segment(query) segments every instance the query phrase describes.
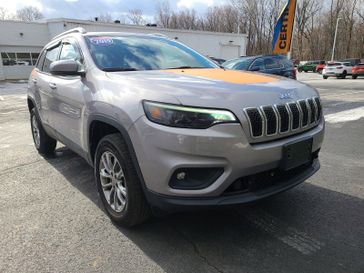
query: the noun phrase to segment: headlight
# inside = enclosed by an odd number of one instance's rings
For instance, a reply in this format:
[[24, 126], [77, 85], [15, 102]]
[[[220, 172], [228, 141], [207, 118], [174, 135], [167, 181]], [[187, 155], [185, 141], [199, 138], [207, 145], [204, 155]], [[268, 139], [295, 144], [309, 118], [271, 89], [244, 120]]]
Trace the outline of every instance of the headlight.
[[219, 123], [230, 123], [237, 122], [237, 120], [234, 115], [234, 114], [229, 111], [225, 110], [196, 108], [194, 107], [188, 107], [169, 104], [159, 103], [144, 101], [143, 104], [144, 110], [148, 119], [153, 122], [164, 125], [168, 126], [186, 128], [205, 129]]

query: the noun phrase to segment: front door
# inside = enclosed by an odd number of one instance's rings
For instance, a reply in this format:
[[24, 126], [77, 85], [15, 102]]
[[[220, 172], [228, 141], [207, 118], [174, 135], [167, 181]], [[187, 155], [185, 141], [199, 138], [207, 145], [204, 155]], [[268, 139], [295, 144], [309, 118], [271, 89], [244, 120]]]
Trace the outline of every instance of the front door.
[[[85, 101], [84, 97], [85, 93], [85, 87], [82, 76], [76, 76], [72, 75], [70, 76], [59, 76], [53, 77], [53, 81], [52, 83], [54, 87], [53, 94], [56, 107], [52, 113], [52, 125], [60, 136], [61, 140], [64, 139], [67, 144], [77, 150], [82, 148], [84, 146], [82, 142], [82, 122], [83, 112], [85, 108]], [[79, 48], [74, 40], [68, 39], [63, 41], [59, 59], [64, 60], [71, 59], [80, 62], [80, 69], [83, 69], [82, 60]]]

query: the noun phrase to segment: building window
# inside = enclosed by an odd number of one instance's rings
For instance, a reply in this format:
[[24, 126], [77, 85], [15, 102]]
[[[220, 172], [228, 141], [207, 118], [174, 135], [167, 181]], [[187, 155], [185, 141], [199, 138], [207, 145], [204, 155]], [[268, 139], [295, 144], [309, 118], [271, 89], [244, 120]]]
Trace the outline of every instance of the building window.
[[3, 52], [1, 53], [2, 61], [4, 66], [12, 66], [16, 65], [29, 66], [34, 66], [39, 55], [39, 53], [21, 53]]

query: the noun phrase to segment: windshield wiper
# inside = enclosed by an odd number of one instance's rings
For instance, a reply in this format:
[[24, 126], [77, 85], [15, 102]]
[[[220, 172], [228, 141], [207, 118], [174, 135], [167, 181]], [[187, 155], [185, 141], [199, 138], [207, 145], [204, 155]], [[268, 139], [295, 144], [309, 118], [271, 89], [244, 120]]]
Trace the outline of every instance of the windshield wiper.
[[138, 71], [137, 69], [133, 68], [127, 68], [117, 67], [113, 67], [111, 68], [103, 68], [102, 70], [106, 72], [110, 72], [125, 71]]
[[171, 69], [187, 69], [202, 68], [207, 68], [205, 67], [200, 67], [186, 66], [178, 66], [180, 67], [176, 67], [166, 68], [166, 70]]

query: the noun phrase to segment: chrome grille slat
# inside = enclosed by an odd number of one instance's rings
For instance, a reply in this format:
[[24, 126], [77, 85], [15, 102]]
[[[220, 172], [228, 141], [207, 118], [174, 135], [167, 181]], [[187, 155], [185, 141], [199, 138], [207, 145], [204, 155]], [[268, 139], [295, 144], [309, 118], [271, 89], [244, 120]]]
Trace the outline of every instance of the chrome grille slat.
[[313, 99], [312, 100], [311, 98], [307, 100], [310, 107], [310, 124], [314, 123], [316, 121], [317, 111], [316, 105]]
[[276, 105], [275, 107], [278, 113], [279, 119], [279, 132], [282, 133], [288, 132], [290, 129], [290, 115], [286, 105], [284, 104], [280, 104], [282, 105]]
[[261, 111], [263, 114], [265, 121], [265, 133], [267, 136], [271, 136], [277, 134], [278, 124], [278, 118], [276, 113], [273, 107], [271, 106], [263, 106], [262, 108], [261, 106]]
[[249, 125], [251, 137], [255, 139], [265, 137], [271, 137], [279, 134], [282, 135], [288, 134], [308, 128], [311, 128], [318, 124], [322, 116], [322, 107], [318, 97], [308, 98], [308, 99], [274, 105], [267, 105], [259, 107], [252, 107], [244, 109]]

